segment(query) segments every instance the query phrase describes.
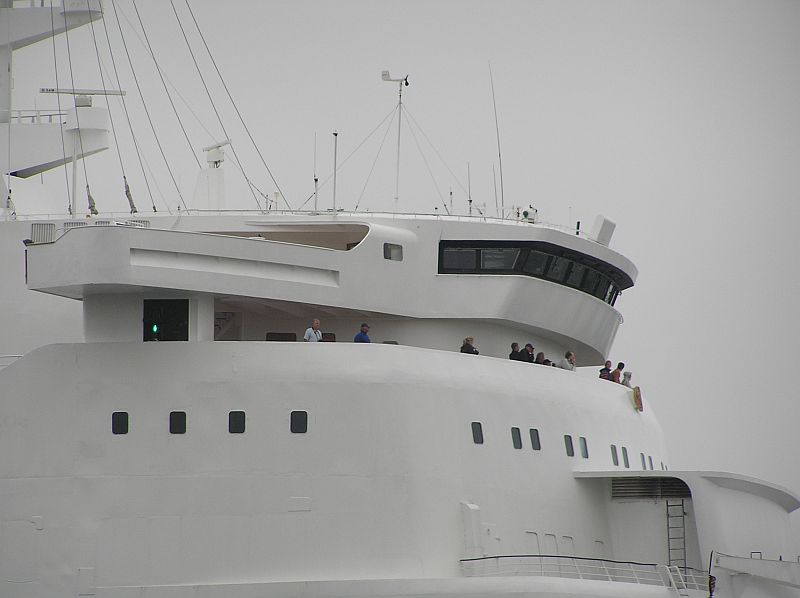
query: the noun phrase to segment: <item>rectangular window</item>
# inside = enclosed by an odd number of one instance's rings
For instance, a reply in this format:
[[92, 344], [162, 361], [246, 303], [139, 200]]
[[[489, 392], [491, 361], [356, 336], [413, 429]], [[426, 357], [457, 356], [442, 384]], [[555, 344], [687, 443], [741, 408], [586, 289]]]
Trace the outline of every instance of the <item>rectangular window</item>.
[[608, 292], [612, 282], [605, 277], [601, 275], [600, 280], [594, 292], [594, 296], [600, 299], [605, 301]]
[[306, 433], [308, 428], [308, 415], [306, 411], [292, 411], [290, 417], [290, 431], [293, 433]]
[[479, 422], [472, 422], [471, 425], [473, 441], [476, 444], [484, 444], [484, 439], [482, 429], [482, 424]]
[[649, 468], [650, 470], [654, 470], [654, 466], [652, 456], [649, 456], [648, 454], [648, 458]]
[[587, 441], [585, 437], [579, 437], [579, 444], [582, 458], [589, 458]]
[[646, 470], [647, 468], [646, 464], [645, 457], [644, 453], [640, 453], [641, 462], [642, 470]]
[[296, 342], [297, 336], [295, 332], [266, 332], [266, 341], [279, 342]]
[[523, 267], [523, 271], [528, 274], [539, 277], [543, 277], [547, 267], [550, 256], [539, 251], [531, 250], [528, 255]]
[[587, 269], [585, 276], [581, 285], [581, 289], [587, 293], [594, 294], [595, 290], [600, 279], [600, 273], [590, 268]]
[[575, 288], [579, 288], [581, 285], [585, 271], [587, 270], [586, 266], [578, 263], [573, 262], [573, 263], [566, 280], [566, 284]]
[[567, 456], [574, 457], [575, 452], [574, 451], [573, 441], [571, 435], [564, 435], [565, 447]]
[[567, 259], [562, 257], [553, 257], [546, 275], [548, 279], [560, 282], [564, 280], [568, 268], [571, 262]]
[[143, 341], [188, 341], [189, 331], [189, 299], [174, 299], [164, 300], [144, 299], [143, 304]]
[[128, 434], [128, 412], [112, 412], [112, 434]]
[[630, 468], [630, 466], [627, 448], [623, 446], [622, 449], [623, 463], [625, 468]]
[[468, 272], [473, 272], [477, 271], [477, 250], [472, 248], [444, 248], [442, 256], [442, 269], [445, 271]]
[[610, 445], [612, 460], [614, 466], [619, 466], [619, 461], [617, 449], [616, 445], [612, 444], [613, 445]]
[[541, 446], [539, 433], [538, 429], [530, 429], [529, 432], [531, 441], [532, 449], [537, 451], [541, 450]]
[[481, 270], [513, 270], [519, 251], [517, 248], [489, 248], [481, 250]]
[[169, 419], [169, 430], [171, 434], [186, 434], [186, 412], [180, 411], [171, 411]]
[[522, 443], [520, 431], [519, 427], [512, 427], [511, 430], [512, 442], [515, 449], [522, 449]]
[[234, 434], [241, 434], [245, 432], [245, 411], [229, 411], [229, 433]]
[[403, 249], [402, 245], [389, 243], [384, 243], [383, 247], [383, 251], [384, 259], [395, 261], [403, 261]]

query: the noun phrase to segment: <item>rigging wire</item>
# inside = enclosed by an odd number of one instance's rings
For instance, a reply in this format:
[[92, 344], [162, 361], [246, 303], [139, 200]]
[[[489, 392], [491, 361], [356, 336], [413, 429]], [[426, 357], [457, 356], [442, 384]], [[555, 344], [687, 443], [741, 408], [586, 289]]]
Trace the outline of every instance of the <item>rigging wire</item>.
[[[84, 173], [87, 190], [87, 197], [89, 210], [92, 215], [97, 215], [95, 203], [89, 191], [89, 182], [88, 171], [86, 166], [85, 153], [83, 141], [82, 129], [80, 123], [79, 109], [76, 100], [75, 105], [75, 114], [77, 129], [77, 134], [83, 158], [81, 158], [81, 163]], [[66, 44], [70, 78], [72, 88], [74, 97], [75, 91], [75, 87], [70, 48], [67, 19], [67, 11], [63, 11], [65, 32], [64, 30]], [[75, 147], [73, 141], [73, 162], [78, 159], [75, 153]], [[73, 189], [73, 195], [77, 191]]]
[[[396, 105], [386, 115], [367, 135], [356, 147], [342, 162], [337, 168], [339, 171], [348, 161], [372, 136], [384, 124], [387, 119], [395, 114], [397, 110]], [[301, 210], [314, 196], [313, 192], [301, 205], [297, 210]], [[324, 186], [333, 176], [333, 172], [324, 179], [320, 185], [320, 188]]]
[[[231, 139], [227, 132], [202, 73], [188, 39], [180, 18], [174, 4], [174, 0], [170, 0], [171, 5], [180, 29], [193, 62], [221, 128], [225, 139]], [[232, 153], [253, 197], [257, 205], [259, 210], [262, 210], [261, 205], [253, 190], [254, 186], [262, 196], [266, 197], [252, 182], [245, 172], [236, 152], [232, 140], [230, 144]]]
[[210, 49], [205, 39], [193, 12], [189, 4], [188, 0], [185, 0], [186, 6], [198, 32], [216, 72], [226, 92], [237, 115], [261, 161], [268, 173], [272, 181], [289, 209], [292, 210], [291, 206], [272, 173], [242, 116], [223, 78]]
[[[8, 118], [8, 123], [7, 154], [7, 161], [6, 165], [7, 169], [7, 196], [5, 200], [5, 207], [7, 211], [10, 211], [12, 216], [16, 216], [16, 210], [13, 206], [11, 183], [12, 129], [11, 125], [12, 121], [11, 111], [12, 107], [10, 93], [9, 95]], [[10, 28], [10, 18], [6, 18], [6, 46], [10, 47], [11, 43]]]
[[[143, 160], [133, 128], [124, 95], [120, 96], [124, 112], [134, 145], [141, 171], [143, 176], [153, 212], [157, 212], [151, 188], [145, 169]], [[113, 69], [118, 89], [122, 90], [118, 69], [117, 69], [104, 12], [102, 20], [108, 46]], [[168, 213], [172, 213], [168, 203], [164, 200]], [[125, 178], [124, 171], [122, 176]]]
[[[93, 42], [98, 62], [98, 68], [100, 75], [106, 106], [109, 116], [113, 137], [124, 184], [124, 191], [130, 207], [131, 214], [138, 212], [134, 203], [127, 180], [117, 135], [113, 116], [108, 95], [98, 46], [94, 26], [94, 20], [90, 18], [90, 24]], [[90, 0], [86, 0], [87, 10], [91, 10]]]
[[394, 120], [394, 114], [398, 111], [395, 109], [393, 113], [393, 118], [389, 121], [372, 165], [361, 192], [355, 206], [354, 211], [357, 211], [365, 192], [370, 179], [372, 175], [385, 142], [392, 127], [392, 124]]
[[[56, 94], [58, 109], [59, 126], [61, 137], [62, 157], [64, 161], [64, 165], [65, 185], [67, 190], [68, 208], [68, 213], [73, 216], [72, 210], [71, 189], [70, 191], [64, 136], [64, 127], [62, 109], [60, 98], [60, 94]], [[56, 44], [53, 7], [53, 0], [50, 0], [51, 33], [51, 37], [53, 44], [53, 53], [56, 88], [59, 88], [58, 68]]]
[[455, 181], [465, 194], [469, 195], [469, 191], [464, 186], [444, 159], [434, 144], [433, 144], [417, 121], [409, 111], [407, 105], [404, 111], [418, 129], [435, 153], [441, 162], [450, 173]]
[[202, 169], [202, 165], [197, 157], [187, 133], [173, 101], [163, 77], [162, 72], [150, 43], [135, 0], [131, 0], [133, 6], [143, 34], [149, 52], [152, 58], [166, 94], [174, 113], [188, 145], [191, 153], [197, 164], [198, 168]]
[[116, 9], [114, 0], [111, 0], [110, 4], [115, 15], [124, 49], [130, 66], [133, 78], [135, 83], [146, 115], [165, 165], [182, 204], [185, 210], [188, 209], [176, 179], [168, 162], [162, 146], [157, 134], [140, 86], [133, 65], [118, 15]]
[[408, 128], [426, 167], [433, 183], [447, 214], [450, 214], [448, 207], [440, 189], [439, 188], [427, 159], [424, 154], [420, 145], [417, 137], [411, 125], [411, 121], [407, 120]]

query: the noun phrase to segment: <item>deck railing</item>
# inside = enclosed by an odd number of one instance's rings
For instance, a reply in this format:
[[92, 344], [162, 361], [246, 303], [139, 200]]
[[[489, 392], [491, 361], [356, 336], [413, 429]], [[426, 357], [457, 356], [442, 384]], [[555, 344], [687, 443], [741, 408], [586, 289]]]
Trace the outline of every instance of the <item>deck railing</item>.
[[607, 581], [669, 587], [682, 582], [689, 590], [708, 590], [708, 573], [687, 567], [669, 572], [665, 565], [552, 555], [510, 555], [508, 556], [492, 556], [461, 560], [462, 573], [468, 577], [501, 576], [538, 576]]

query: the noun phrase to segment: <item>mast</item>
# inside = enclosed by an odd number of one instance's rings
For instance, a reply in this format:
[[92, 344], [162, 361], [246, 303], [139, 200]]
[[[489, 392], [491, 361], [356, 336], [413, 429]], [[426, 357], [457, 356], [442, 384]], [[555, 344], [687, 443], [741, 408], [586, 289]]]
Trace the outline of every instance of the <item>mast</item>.
[[401, 134], [402, 112], [402, 96], [403, 86], [409, 86], [408, 75], [402, 78], [392, 78], [388, 69], [382, 72], [382, 81], [395, 82], [399, 83], [398, 104], [398, 123], [397, 146], [396, 169], [396, 187], [394, 201], [395, 199], [395, 213], [398, 209], [399, 199], [399, 185], [400, 163], [400, 150]]

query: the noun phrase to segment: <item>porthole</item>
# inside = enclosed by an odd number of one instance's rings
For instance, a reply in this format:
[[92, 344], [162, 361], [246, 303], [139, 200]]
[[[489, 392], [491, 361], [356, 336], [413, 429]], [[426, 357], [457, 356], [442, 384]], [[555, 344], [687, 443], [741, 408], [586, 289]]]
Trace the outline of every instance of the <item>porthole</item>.
[[572, 457], [575, 455], [573, 441], [571, 435], [564, 435], [565, 447], [567, 456]]
[[121, 412], [112, 412], [112, 434], [119, 435], [128, 433], [128, 413], [120, 411]]
[[581, 455], [584, 459], [589, 457], [587, 441], [585, 437], [579, 437], [579, 444]]
[[395, 261], [403, 261], [403, 249], [402, 245], [390, 243], [384, 243], [383, 247], [383, 251], [384, 259]]
[[619, 461], [617, 449], [616, 445], [612, 444], [613, 445], [610, 445], [612, 460], [614, 466], [619, 466]]
[[484, 444], [484, 439], [482, 429], [482, 424], [479, 422], [472, 422], [471, 426], [473, 441], [476, 444]]
[[522, 449], [522, 443], [520, 431], [519, 427], [512, 427], [511, 432], [513, 447], [516, 449]]
[[234, 434], [241, 434], [245, 432], [245, 411], [229, 411], [229, 433]]
[[292, 411], [290, 417], [290, 431], [297, 434], [306, 433], [308, 429], [308, 413], [305, 411]]
[[622, 450], [623, 463], [625, 468], [630, 468], [630, 464], [628, 454], [627, 448], [623, 446], [621, 450]]
[[531, 445], [533, 450], [537, 451], [541, 450], [540, 436], [538, 429], [529, 429], [529, 433], [531, 441]]
[[186, 412], [182, 411], [171, 411], [169, 419], [169, 430], [171, 434], [186, 434]]

